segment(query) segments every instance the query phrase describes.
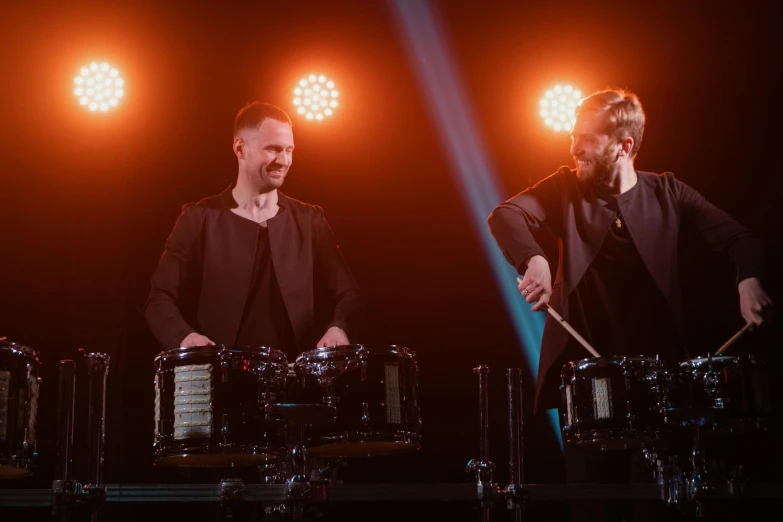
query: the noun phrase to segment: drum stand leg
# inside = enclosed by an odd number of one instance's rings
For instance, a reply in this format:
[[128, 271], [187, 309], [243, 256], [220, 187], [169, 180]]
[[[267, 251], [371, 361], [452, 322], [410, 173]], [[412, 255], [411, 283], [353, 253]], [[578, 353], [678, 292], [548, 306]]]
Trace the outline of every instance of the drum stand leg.
[[290, 453], [293, 474], [287, 481], [287, 495], [288, 501], [292, 503], [291, 515], [293, 520], [302, 520], [304, 512], [304, 503], [312, 498], [312, 488], [307, 476], [306, 469], [306, 448], [304, 442], [305, 423], [291, 423], [293, 428], [297, 433], [297, 440]]
[[479, 377], [479, 417], [480, 439], [480, 461], [470, 460], [466, 467], [466, 472], [475, 472], [477, 484], [477, 496], [481, 506], [483, 522], [490, 522], [493, 498], [498, 492], [498, 486], [494, 481], [494, 474], [495, 464], [488, 460], [489, 455], [488, 396], [488, 378], [489, 368], [483, 364], [473, 370]]
[[523, 411], [521, 369], [507, 369], [507, 384], [509, 443], [509, 478], [510, 482], [505, 491], [507, 508], [514, 511], [514, 522], [520, 522], [524, 519], [526, 506], [526, 491], [524, 485], [523, 454]]
[[70, 479], [71, 463], [72, 459], [73, 425], [75, 401], [75, 362], [71, 360], [60, 360], [58, 371], [58, 402], [57, 425], [57, 479], [52, 482], [53, 496], [53, 505], [52, 516], [57, 520], [63, 522], [70, 520], [71, 510], [76, 494], [76, 483]]
[[87, 359], [89, 380], [89, 413], [88, 424], [89, 470], [89, 484], [84, 487], [90, 507], [92, 522], [98, 522], [101, 508], [106, 494], [106, 490], [103, 484], [103, 473], [105, 434], [106, 383], [109, 366], [109, 356], [104, 353], [91, 353], [86, 355]]

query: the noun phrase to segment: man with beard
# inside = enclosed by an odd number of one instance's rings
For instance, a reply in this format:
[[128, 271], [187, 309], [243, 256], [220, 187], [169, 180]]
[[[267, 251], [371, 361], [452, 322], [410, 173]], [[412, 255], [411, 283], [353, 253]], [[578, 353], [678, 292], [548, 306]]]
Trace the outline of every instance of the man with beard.
[[[524, 276], [517, 286], [534, 311], [544, 311], [550, 305], [602, 355], [656, 355], [678, 362], [688, 357], [681, 339], [682, 322], [677, 267], [677, 245], [681, 225], [695, 227], [711, 247], [728, 255], [736, 265], [741, 316], [756, 327], [768, 322], [773, 303], [760, 284], [765, 275], [761, 244], [751, 233], [669, 172], [660, 175], [634, 170], [634, 159], [641, 143], [646, 116], [636, 95], [622, 90], [606, 90], [587, 96], [577, 108], [571, 150], [576, 169], [565, 167], [497, 207], [488, 218], [489, 228], [508, 261]], [[559, 388], [559, 373], [564, 363], [588, 357], [587, 351], [548, 315], [544, 331], [535, 394], [535, 410], [563, 406]], [[566, 446], [566, 470], [569, 481], [595, 481], [597, 469], [586, 456]], [[545, 247], [553, 235], [559, 249], [559, 261], [554, 286]], [[617, 483], [617, 476], [604, 478]]]
[[344, 260], [322, 209], [288, 197], [279, 190], [291, 165], [294, 143], [291, 123], [287, 114], [271, 104], [252, 102], [239, 111], [234, 122], [233, 149], [238, 161], [237, 180], [220, 194], [185, 205], [170, 235], [153, 276], [145, 311], [146, 322], [165, 349], [220, 344], [246, 346], [268, 346], [284, 351], [290, 359], [302, 352], [318, 347], [345, 345], [356, 335], [363, 317], [359, 289]]

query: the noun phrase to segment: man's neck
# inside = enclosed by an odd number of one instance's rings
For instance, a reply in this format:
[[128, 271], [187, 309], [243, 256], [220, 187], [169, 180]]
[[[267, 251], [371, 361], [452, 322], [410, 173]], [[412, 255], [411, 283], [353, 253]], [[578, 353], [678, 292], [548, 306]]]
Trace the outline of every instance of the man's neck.
[[619, 169], [613, 173], [609, 180], [601, 184], [600, 190], [610, 195], [616, 196], [626, 192], [632, 188], [638, 182], [638, 177], [631, 162], [625, 164], [619, 165]]
[[253, 218], [261, 217], [265, 216], [270, 217], [277, 213], [279, 195], [277, 189], [265, 190], [253, 186], [241, 177], [238, 177], [237, 183], [232, 190], [232, 195], [238, 206], [236, 210], [243, 215]]

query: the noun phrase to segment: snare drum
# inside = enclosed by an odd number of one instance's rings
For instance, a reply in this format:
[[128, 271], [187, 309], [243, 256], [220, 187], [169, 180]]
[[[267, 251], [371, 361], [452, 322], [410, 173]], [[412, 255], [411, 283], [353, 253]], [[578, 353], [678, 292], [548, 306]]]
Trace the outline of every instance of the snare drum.
[[700, 424], [713, 421], [718, 428], [724, 421], [741, 420], [759, 420], [771, 411], [771, 404], [768, 377], [764, 362], [758, 357], [750, 355], [738, 356], [712, 356], [691, 358], [680, 363], [679, 393], [672, 396], [672, 412], [687, 412], [690, 419]]
[[163, 352], [155, 360], [155, 464], [186, 467], [222, 467], [256, 465], [279, 460], [285, 456], [285, 438], [282, 423], [267, 418], [264, 411], [267, 404], [278, 402], [284, 393], [287, 368], [286, 356], [283, 352], [267, 347], [230, 348], [221, 345], [180, 348]]
[[590, 358], [568, 363], [563, 368], [561, 374], [561, 387], [564, 410], [562, 422], [565, 442], [593, 445], [601, 449], [621, 449], [645, 445], [659, 437], [661, 414], [667, 391], [668, 372], [664, 363], [653, 357], [615, 357]]
[[348, 345], [320, 348], [302, 354], [296, 359], [295, 370], [299, 383], [299, 402], [336, 406], [336, 417], [334, 423], [322, 429], [316, 429], [315, 443], [307, 448], [308, 455], [324, 458], [344, 458], [398, 454], [418, 449], [420, 441], [420, 418], [417, 396], [418, 365], [414, 352], [405, 347], [381, 345]]
[[0, 479], [9, 479], [22, 478], [31, 475], [36, 454], [36, 428], [40, 380], [38, 373], [39, 362], [37, 353], [28, 347], [6, 341], [0, 341]]

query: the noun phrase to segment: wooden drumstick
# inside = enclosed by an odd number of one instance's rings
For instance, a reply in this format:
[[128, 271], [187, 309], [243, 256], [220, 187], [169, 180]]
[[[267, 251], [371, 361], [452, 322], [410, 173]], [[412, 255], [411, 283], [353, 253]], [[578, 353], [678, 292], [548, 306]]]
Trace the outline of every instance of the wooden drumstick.
[[7, 339], [7, 337], [6, 336], [2, 336], [1, 338], [0, 336], [0, 341], [3, 341]]
[[716, 351], [714, 355], [719, 355], [725, 351], [737, 340], [753, 326], [754, 326], [754, 323], [748, 323], [740, 330], [730, 339], [721, 347]]
[[[577, 332], [549, 305], [546, 305], [546, 311], [555, 319], [584, 347], [595, 357], [601, 357], [599, 353]], [[516, 279], [520, 283], [522, 282], [521, 277]]]

